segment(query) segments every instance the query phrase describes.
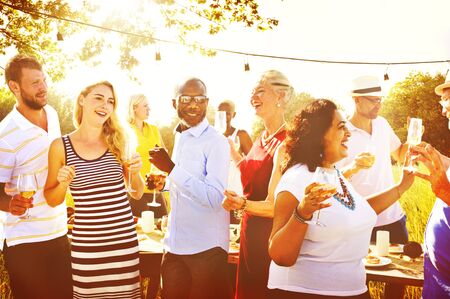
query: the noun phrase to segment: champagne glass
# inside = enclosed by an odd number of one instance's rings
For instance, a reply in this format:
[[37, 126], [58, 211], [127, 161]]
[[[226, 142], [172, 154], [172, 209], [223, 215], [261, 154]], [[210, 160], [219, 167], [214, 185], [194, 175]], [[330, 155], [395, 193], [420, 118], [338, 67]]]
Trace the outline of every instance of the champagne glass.
[[[313, 182], [322, 184], [321, 188], [328, 191], [329, 190], [337, 190], [337, 173], [335, 169], [329, 169], [321, 167], [317, 167], [311, 180], [311, 184]], [[317, 216], [315, 221], [309, 221], [308, 224], [311, 224], [316, 225], [320, 227], [327, 227], [324, 223], [320, 221], [320, 213], [321, 209], [317, 210]]]
[[218, 132], [219, 131], [221, 134], [225, 133], [225, 132], [227, 128], [226, 115], [226, 111], [216, 111], [215, 116], [215, 121], [214, 126]]
[[240, 140], [238, 135], [236, 133], [236, 135], [233, 141], [234, 143], [235, 149], [239, 154], [240, 150]]
[[[370, 173], [369, 172], [370, 168], [368, 169], [362, 169], [363, 180], [361, 184], [367, 186], [368, 186], [374, 183], [373, 182], [371, 179]], [[364, 153], [368, 153], [371, 155], [371, 159], [373, 159], [373, 162], [376, 158], [375, 153], [376, 151], [374, 145], [373, 146], [370, 142], [366, 144], [364, 148]]]
[[[153, 182], [154, 182], [155, 186], [165, 180], [167, 174], [161, 171], [156, 167], [152, 164], [151, 166], [150, 173], [148, 174]], [[152, 200], [151, 202], [147, 204], [148, 206], [157, 207], [161, 206], [161, 204], [156, 202], [156, 188], [155, 188], [151, 191], [153, 191], [153, 195]]]
[[[19, 174], [18, 176], [17, 185], [17, 189], [22, 197], [28, 198], [28, 199], [33, 197], [37, 191], [38, 187], [38, 183], [37, 179], [36, 174], [32, 173], [30, 174]], [[27, 210], [24, 214], [19, 217], [25, 219], [30, 219], [28, 209]]]
[[128, 168], [128, 181], [127, 192], [131, 193], [137, 191], [132, 188], [132, 175], [130, 169], [130, 163], [134, 153], [134, 150], [130, 142], [128, 143], [127, 143], [125, 152], [126, 156], [126, 164]]
[[[417, 145], [421, 143], [422, 133], [422, 119], [416, 118], [410, 118], [409, 123], [407, 139], [407, 143], [410, 145]], [[414, 166], [413, 167], [412, 162], [411, 162], [403, 168], [405, 168], [405, 169], [412, 172], [416, 170]], [[413, 160], [412, 158], [411, 161]]]

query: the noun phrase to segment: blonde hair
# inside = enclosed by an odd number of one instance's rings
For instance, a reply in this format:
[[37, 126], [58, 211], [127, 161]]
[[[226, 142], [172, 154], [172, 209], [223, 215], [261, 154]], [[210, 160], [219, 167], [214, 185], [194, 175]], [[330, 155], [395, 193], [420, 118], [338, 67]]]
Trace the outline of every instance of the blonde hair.
[[283, 99], [285, 104], [291, 100], [291, 99], [294, 95], [294, 89], [291, 85], [290, 81], [288, 79], [282, 72], [275, 70], [268, 70], [261, 75], [260, 82], [265, 82], [271, 85], [271, 86], [275, 93], [280, 94], [281, 91], [284, 92], [284, 97]]
[[80, 100], [88, 95], [95, 88], [102, 85], [110, 88], [112, 92], [114, 99], [113, 111], [111, 115], [103, 125], [103, 129], [102, 133], [105, 139], [108, 148], [115, 157], [120, 161], [125, 161], [126, 157], [125, 148], [128, 141], [127, 136], [125, 133], [125, 130], [117, 114], [117, 110], [118, 102], [116, 94], [112, 84], [107, 81], [101, 81], [86, 87], [81, 91], [77, 99], [74, 109], [73, 121], [76, 128], [78, 128], [82, 122], [83, 112], [82, 106], [80, 104]]
[[128, 101], [128, 112], [127, 119], [128, 123], [133, 124], [135, 124], [135, 113], [134, 108], [141, 103], [145, 101], [147, 101], [147, 97], [143, 94], [141, 94], [131, 95]]

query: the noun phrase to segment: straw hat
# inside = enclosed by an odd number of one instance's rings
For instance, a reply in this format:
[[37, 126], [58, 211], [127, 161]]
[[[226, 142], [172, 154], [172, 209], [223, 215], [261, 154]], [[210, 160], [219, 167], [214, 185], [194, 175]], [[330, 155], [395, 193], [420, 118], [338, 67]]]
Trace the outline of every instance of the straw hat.
[[446, 82], [442, 84], [437, 86], [435, 89], [435, 93], [440, 96], [442, 96], [443, 92], [444, 89], [449, 88], [450, 88], [450, 72], [448, 72], [445, 81]]
[[354, 97], [359, 96], [375, 96], [379, 97], [383, 96], [382, 91], [381, 85], [379, 80], [378, 77], [374, 76], [362, 76], [358, 77], [352, 81], [352, 89], [350, 93], [350, 95]]

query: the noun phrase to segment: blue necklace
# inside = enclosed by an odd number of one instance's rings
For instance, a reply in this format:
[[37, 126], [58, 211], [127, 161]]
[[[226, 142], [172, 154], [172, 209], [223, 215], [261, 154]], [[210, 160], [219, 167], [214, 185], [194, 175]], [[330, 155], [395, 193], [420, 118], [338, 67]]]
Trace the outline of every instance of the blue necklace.
[[348, 209], [353, 210], [355, 209], [355, 202], [353, 197], [348, 190], [344, 182], [338, 169], [335, 168], [337, 172], [339, 181], [341, 186], [342, 190], [343, 193], [337, 192], [337, 193], [332, 196]]

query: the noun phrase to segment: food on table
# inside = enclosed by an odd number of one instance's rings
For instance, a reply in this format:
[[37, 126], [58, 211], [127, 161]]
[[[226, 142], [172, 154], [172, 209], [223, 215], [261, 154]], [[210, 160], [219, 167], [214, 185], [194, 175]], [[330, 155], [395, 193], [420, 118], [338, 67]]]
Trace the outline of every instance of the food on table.
[[368, 255], [366, 258], [366, 263], [369, 264], [380, 264], [381, 261], [380, 258], [376, 257], [377, 256]]

